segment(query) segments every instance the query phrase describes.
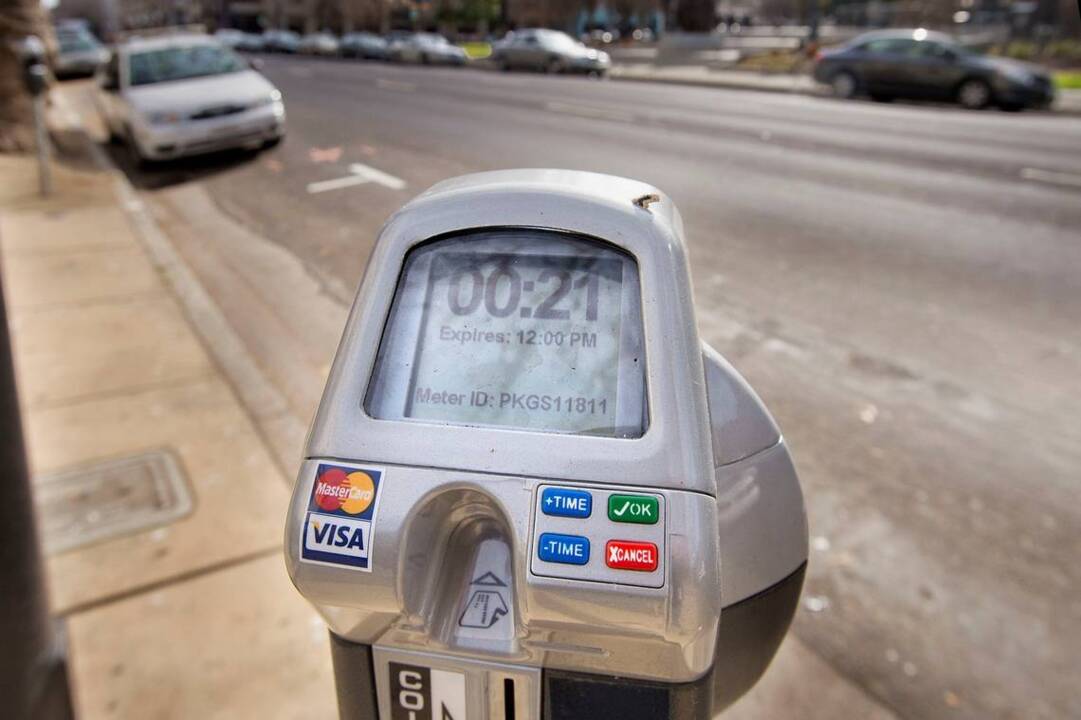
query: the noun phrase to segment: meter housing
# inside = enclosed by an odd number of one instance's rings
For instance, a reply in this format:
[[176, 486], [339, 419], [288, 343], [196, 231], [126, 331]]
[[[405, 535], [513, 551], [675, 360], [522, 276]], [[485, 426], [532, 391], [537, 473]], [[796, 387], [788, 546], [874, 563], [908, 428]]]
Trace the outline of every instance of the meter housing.
[[555, 170], [485, 172], [440, 183], [403, 207], [384, 226], [366, 269], [308, 439], [286, 524], [286, 562], [292, 580], [330, 626], [342, 717], [414, 718], [447, 716], [460, 720], [710, 717], [751, 688], [773, 657], [796, 607], [807, 556], [807, 530], [802, 496], [789, 453], [772, 418], [749, 386], [697, 333], [682, 223], [673, 202], [650, 185], [611, 176]]

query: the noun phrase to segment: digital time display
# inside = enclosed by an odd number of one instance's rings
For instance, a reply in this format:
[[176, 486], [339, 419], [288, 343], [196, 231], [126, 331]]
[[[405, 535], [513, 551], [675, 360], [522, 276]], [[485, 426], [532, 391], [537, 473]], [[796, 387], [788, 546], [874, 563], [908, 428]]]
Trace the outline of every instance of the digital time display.
[[499, 243], [467, 243], [455, 241], [425, 249], [407, 264], [376, 374], [378, 386], [372, 409], [405, 419], [589, 434], [636, 436], [642, 432], [644, 359], [641, 355], [641, 326], [636, 267], [632, 260], [617, 251], [555, 236], [547, 244], [535, 242], [514, 252], [498, 251]]

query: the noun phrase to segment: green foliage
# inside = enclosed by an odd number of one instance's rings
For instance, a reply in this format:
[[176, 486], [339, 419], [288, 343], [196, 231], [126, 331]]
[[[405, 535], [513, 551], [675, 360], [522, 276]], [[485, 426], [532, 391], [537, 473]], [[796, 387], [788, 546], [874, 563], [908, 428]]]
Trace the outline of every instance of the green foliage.
[[491, 22], [499, 18], [500, 10], [500, 0], [461, 0], [453, 4], [449, 3], [442, 5], [437, 15], [438, 21], [442, 24], [454, 25], [460, 28], [474, 29], [486, 22]]
[[991, 48], [991, 54], [1027, 61], [1043, 62], [1058, 66], [1075, 67], [1081, 65], [1081, 41], [1073, 39], [1065, 39], [1051, 42], [1041, 46], [1033, 42], [1021, 41], [1014, 41], [1004, 46], [1000, 45]]
[[1007, 57], [1020, 60], [1031, 60], [1037, 57], [1039, 53], [1038, 46], [1034, 43], [1022, 41], [1013, 41], [1006, 46], [1001, 54]]
[[465, 51], [468, 56], [472, 59], [483, 59], [491, 56], [492, 49], [490, 44], [486, 42], [465, 42], [459, 44]]
[[1049, 43], [1045, 49], [1044, 56], [1049, 59], [1065, 63], [1074, 64], [1081, 64], [1081, 41], [1072, 40], [1061, 40]]
[[1054, 77], [1056, 86], [1060, 89], [1077, 89], [1081, 90], [1081, 72], [1057, 72]]
[[805, 53], [798, 51], [772, 51], [770, 52], [746, 56], [739, 61], [737, 65], [738, 69], [771, 74], [779, 74], [798, 73], [803, 71], [807, 64], [807, 57]]

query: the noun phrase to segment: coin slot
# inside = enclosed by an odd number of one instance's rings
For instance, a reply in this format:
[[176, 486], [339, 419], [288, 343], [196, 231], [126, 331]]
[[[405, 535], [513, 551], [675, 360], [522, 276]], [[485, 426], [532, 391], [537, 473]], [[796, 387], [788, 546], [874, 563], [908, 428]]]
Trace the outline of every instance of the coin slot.
[[503, 683], [504, 703], [504, 720], [515, 720], [516, 716], [516, 711], [514, 680], [508, 677], [504, 679]]

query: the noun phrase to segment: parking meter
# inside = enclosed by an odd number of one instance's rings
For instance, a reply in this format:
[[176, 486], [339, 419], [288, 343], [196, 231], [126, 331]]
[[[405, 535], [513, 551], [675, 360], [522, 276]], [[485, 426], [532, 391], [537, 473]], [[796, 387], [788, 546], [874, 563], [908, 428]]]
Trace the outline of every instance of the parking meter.
[[669, 198], [644, 183], [598, 174], [551, 170], [485, 172], [439, 183], [395, 213], [380, 233], [353, 307], [309, 436], [287, 520], [285, 550], [290, 578], [330, 626], [341, 717], [389, 720], [525, 720], [710, 718], [752, 687], [772, 659], [795, 610], [807, 557], [807, 531], [802, 495], [786, 446], [768, 412], [740, 376], [698, 337], [681, 218]]
[[46, 50], [43, 42], [36, 36], [31, 35], [22, 38], [12, 44], [12, 48], [19, 62], [22, 73], [22, 81], [28, 93], [35, 98], [47, 89], [48, 75], [46, 64]]
[[45, 118], [44, 98], [49, 82], [49, 74], [46, 62], [46, 47], [38, 36], [30, 35], [12, 43], [11, 47], [19, 62], [24, 86], [27, 92], [31, 96], [35, 131], [35, 139], [39, 170], [39, 185], [41, 196], [47, 196], [51, 191], [51, 172], [49, 164], [49, 146]]

